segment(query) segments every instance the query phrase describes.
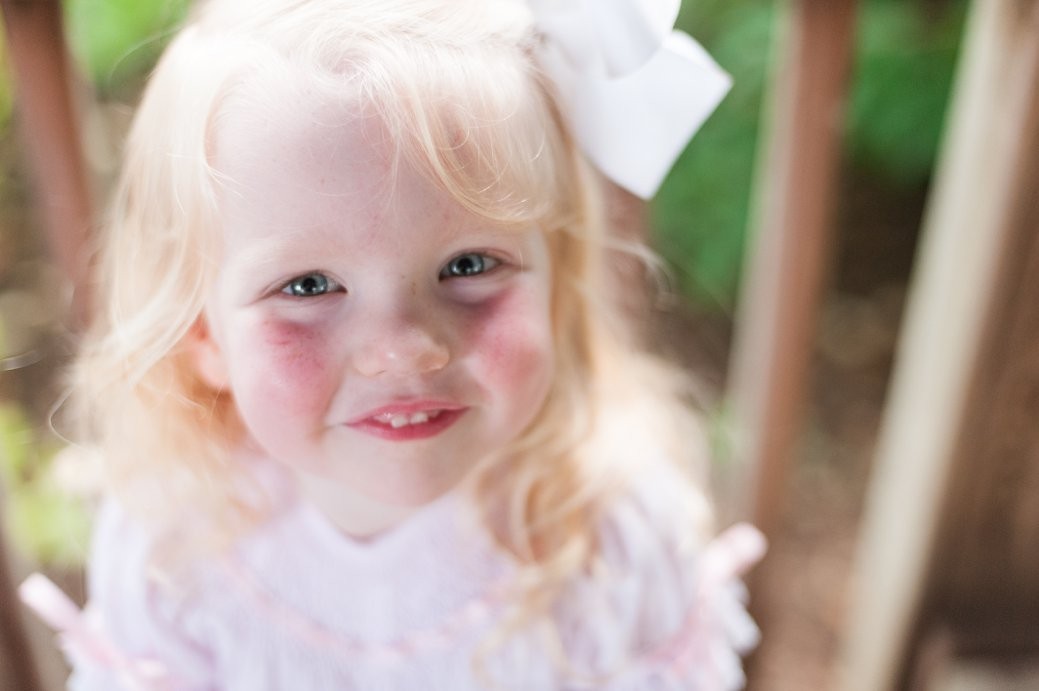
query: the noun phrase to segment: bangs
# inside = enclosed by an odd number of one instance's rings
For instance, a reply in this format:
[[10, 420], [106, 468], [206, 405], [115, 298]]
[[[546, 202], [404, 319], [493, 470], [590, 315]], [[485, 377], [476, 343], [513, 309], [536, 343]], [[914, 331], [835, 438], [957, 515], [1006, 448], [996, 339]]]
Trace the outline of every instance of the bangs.
[[[378, 73], [394, 65], [384, 60], [363, 72], [371, 77], [366, 96], [381, 116], [407, 160], [471, 211], [499, 223], [522, 225], [538, 224], [547, 230], [566, 225], [576, 193], [564, 131], [537, 75], [526, 69], [527, 63], [493, 49], [462, 54], [439, 55], [435, 62], [417, 54], [402, 56], [415, 60], [395, 74]], [[487, 70], [488, 61], [502, 63]]]

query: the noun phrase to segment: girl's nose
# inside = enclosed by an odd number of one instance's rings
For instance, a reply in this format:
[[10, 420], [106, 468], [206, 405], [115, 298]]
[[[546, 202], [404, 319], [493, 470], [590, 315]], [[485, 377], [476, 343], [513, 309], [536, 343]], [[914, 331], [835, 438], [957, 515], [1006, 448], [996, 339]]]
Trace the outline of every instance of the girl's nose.
[[408, 375], [425, 374], [441, 370], [448, 364], [450, 357], [448, 347], [432, 331], [416, 321], [410, 321], [393, 326], [374, 322], [359, 328], [368, 333], [354, 353], [354, 367], [362, 376], [373, 377], [384, 375]]

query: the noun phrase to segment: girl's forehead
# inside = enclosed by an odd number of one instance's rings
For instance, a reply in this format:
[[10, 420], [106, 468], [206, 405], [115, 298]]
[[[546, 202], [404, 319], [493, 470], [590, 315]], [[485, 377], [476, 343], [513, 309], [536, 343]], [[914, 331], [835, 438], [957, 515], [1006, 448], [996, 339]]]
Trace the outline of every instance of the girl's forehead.
[[230, 90], [212, 124], [211, 133], [210, 160], [228, 200], [237, 194], [249, 198], [279, 192], [283, 197], [294, 191], [371, 200], [377, 189], [388, 188], [387, 179], [399, 172], [397, 150], [378, 117], [363, 110], [354, 99], [341, 94], [332, 94], [305, 82], [291, 81], [279, 75], [253, 75]]
[[383, 103], [347, 75], [314, 72], [287, 60], [278, 60], [239, 75], [225, 91], [210, 122], [208, 158], [215, 175], [222, 211], [261, 200], [256, 209], [242, 209], [242, 217], [253, 216], [275, 199], [279, 201], [275, 217], [309, 218], [316, 208], [329, 210], [337, 203], [354, 212], [358, 206], [374, 213], [407, 216], [438, 214], [514, 230], [541, 224], [541, 207], [551, 191], [553, 175], [533, 175], [546, 167], [540, 147], [519, 147], [503, 121], [485, 120], [458, 108], [451, 98], [432, 99], [416, 112], [408, 112], [403, 103]]
[[286, 159], [293, 158], [304, 164], [346, 153], [370, 167], [395, 159], [396, 150], [382, 121], [354, 95], [330, 90], [302, 74], [260, 73], [249, 75], [237, 81], [229, 88], [212, 123], [212, 144], [210, 154], [215, 165], [256, 165], [268, 162], [287, 163]]
[[401, 153], [381, 118], [360, 106], [357, 99], [302, 83], [287, 83], [264, 75], [231, 91], [212, 127], [211, 163], [219, 182], [218, 197], [225, 234], [269, 232], [310, 232], [322, 228], [333, 228], [345, 222], [375, 230], [395, 225], [418, 226], [434, 217], [449, 228], [485, 224], [413, 166]]

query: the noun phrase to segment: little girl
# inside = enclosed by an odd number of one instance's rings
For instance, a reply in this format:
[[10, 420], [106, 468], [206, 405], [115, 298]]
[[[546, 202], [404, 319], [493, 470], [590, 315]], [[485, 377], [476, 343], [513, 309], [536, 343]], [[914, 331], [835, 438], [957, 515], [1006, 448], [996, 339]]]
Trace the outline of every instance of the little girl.
[[728, 80], [689, 37], [671, 31], [678, 2], [556, 2], [509, 0], [209, 0], [172, 42], [149, 84], [131, 134], [101, 256], [103, 309], [77, 363], [73, 402], [104, 462], [109, 496], [97, 518], [84, 617], [38, 577], [26, 583], [22, 594], [62, 631], [75, 689], [520, 689], [731, 689], [743, 685], [738, 654], [755, 642], [736, 578], [762, 551], [760, 536], [744, 525], [706, 544], [708, 509], [697, 472], [705, 454], [677, 372], [636, 348], [624, 315], [596, 182], [601, 171], [642, 196], [651, 195], [677, 152], [726, 90]]

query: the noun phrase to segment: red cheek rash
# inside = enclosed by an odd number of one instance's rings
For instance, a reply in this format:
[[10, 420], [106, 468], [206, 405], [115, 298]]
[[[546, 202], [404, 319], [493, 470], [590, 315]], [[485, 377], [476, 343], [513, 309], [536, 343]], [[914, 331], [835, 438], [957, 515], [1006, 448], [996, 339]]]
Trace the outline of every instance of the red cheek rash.
[[551, 327], [547, 313], [540, 305], [535, 305], [523, 299], [513, 299], [508, 296], [503, 296], [477, 311], [465, 330], [466, 349], [470, 357], [479, 361], [488, 382], [499, 385], [508, 385], [524, 379], [544, 365], [544, 358], [551, 359]]
[[233, 392], [239, 411], [247, 425], [259, 439], [273, 429], [316, 424], [322, 419], [330, 397], [330, 387], [338, 384], [329, 372], [330, 356], [325, 329], [300, 323], [268, 318], [247, 325], [236, 334], [238, 347], [234, 366]]
[[260, 330], [259, 359], [271, 377], [271, 384], [275, 383], [281, 388], [297, 388], [315, 383], [323, 378], [326, 367], [324, 352], [324, 342], [320, 328], [281, 321], [264, 323]]

